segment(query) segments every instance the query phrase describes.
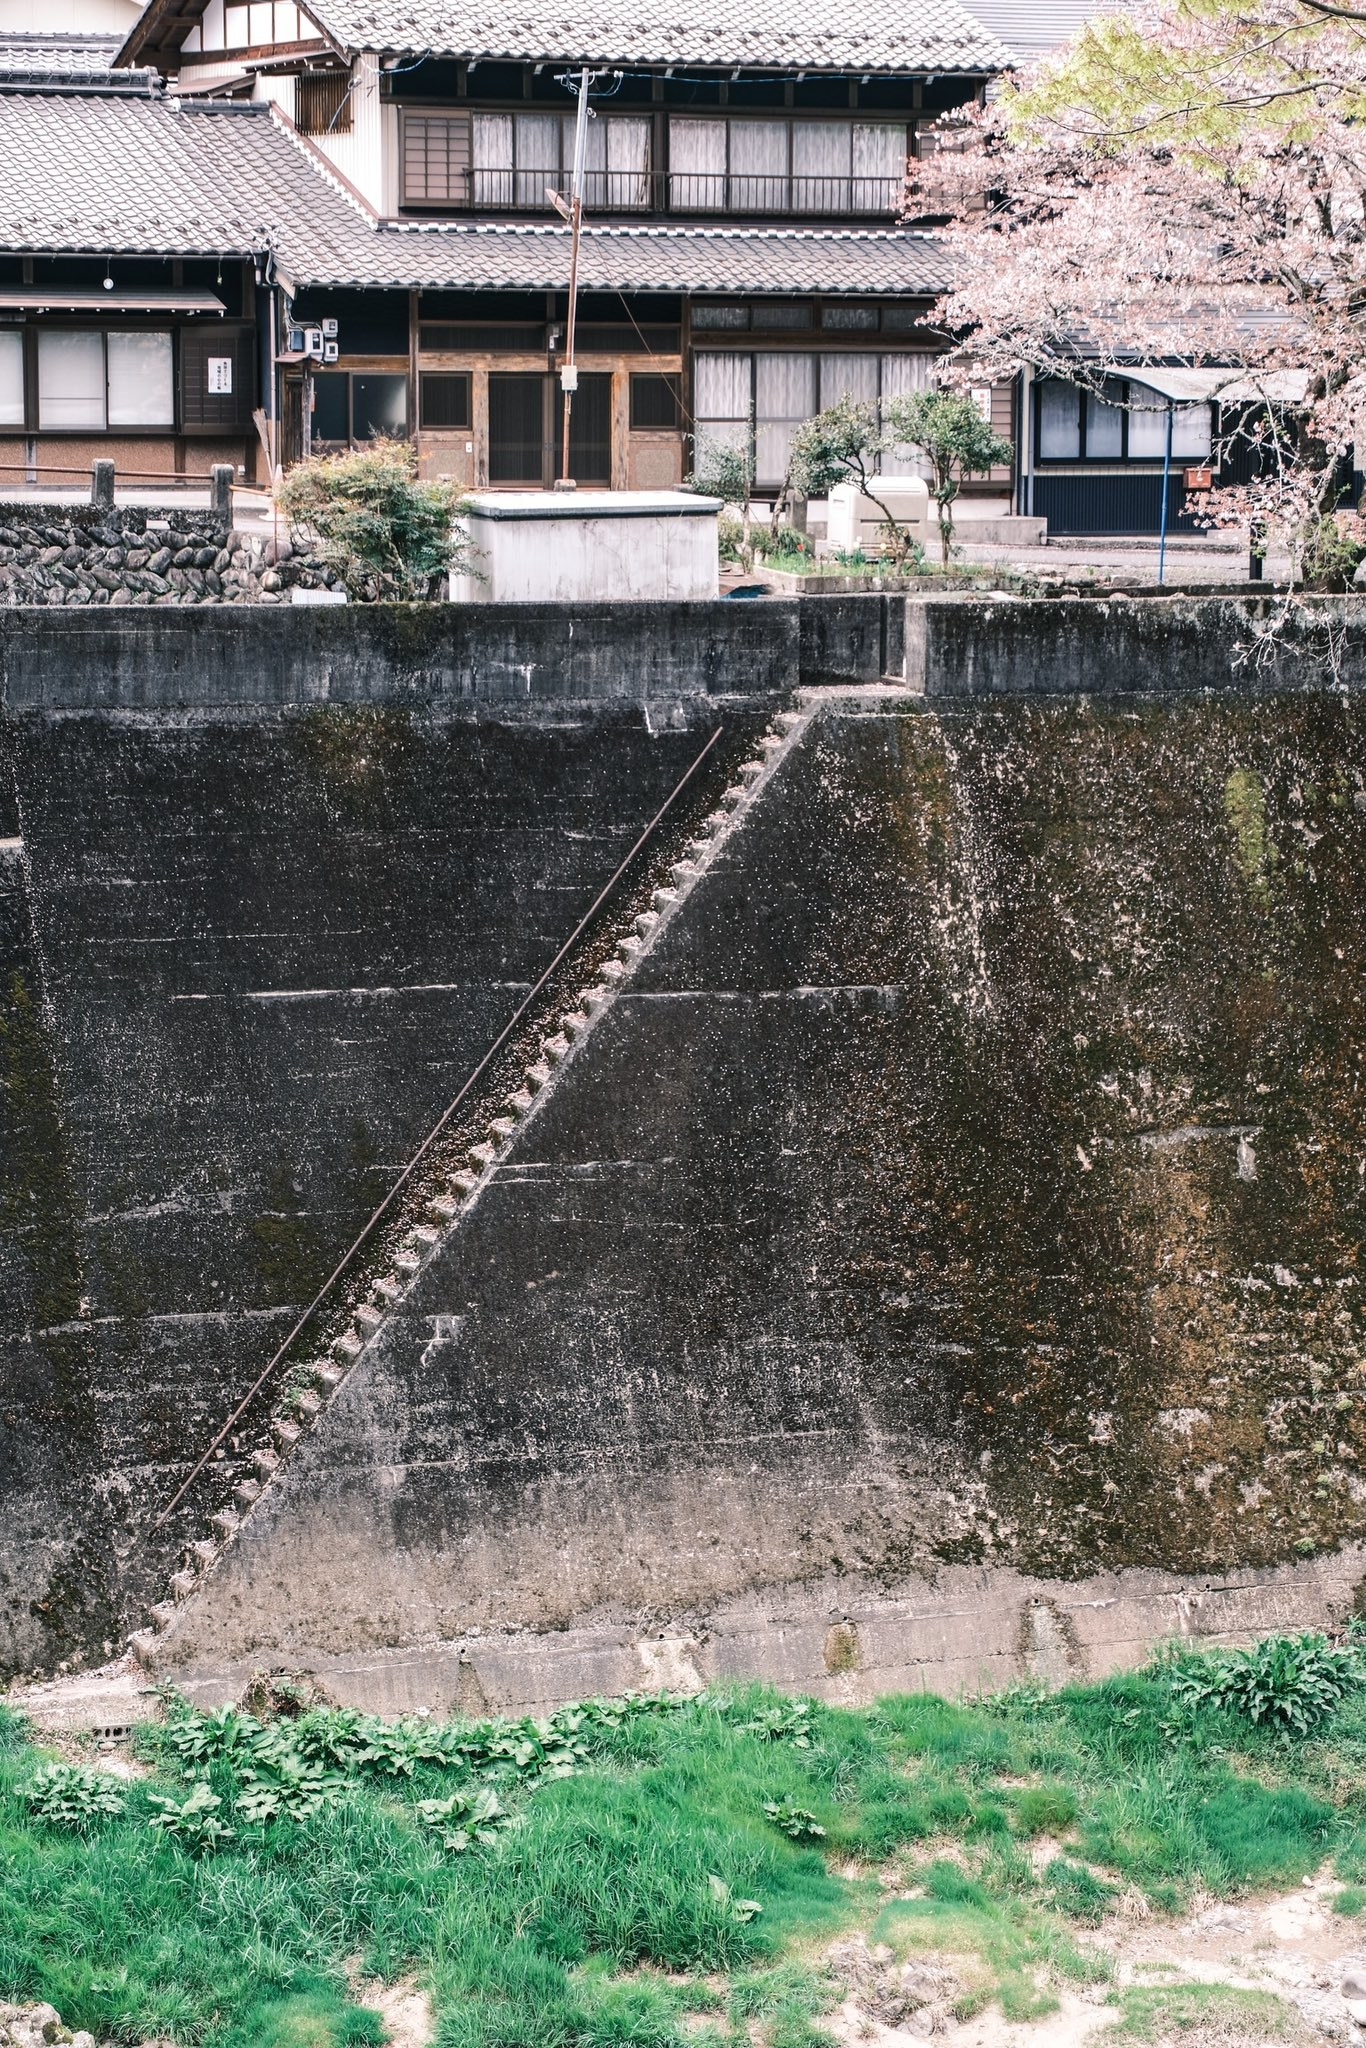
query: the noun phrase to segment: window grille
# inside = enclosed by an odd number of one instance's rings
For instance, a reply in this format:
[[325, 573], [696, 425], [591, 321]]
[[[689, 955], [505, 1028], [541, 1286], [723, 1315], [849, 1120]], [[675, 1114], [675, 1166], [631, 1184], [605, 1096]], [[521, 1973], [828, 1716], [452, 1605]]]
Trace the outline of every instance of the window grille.
[[297, 82], [297, 125], [302, 133], [309, 136], [350, 133], [353, 126], [353, 99], [348, 76], [337, 71], [305, 74]]
[[673, 376], [653, 374], [634, 374], [630, 383], [630, 425], [633, 430], [678, 430], [681, 424], [681, 406], [679, 380]]

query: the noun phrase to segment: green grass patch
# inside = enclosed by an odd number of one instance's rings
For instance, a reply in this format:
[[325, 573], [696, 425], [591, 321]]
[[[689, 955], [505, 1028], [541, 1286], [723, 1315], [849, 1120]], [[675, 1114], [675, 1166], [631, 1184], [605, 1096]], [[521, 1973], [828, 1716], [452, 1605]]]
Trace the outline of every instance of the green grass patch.
[[1198, 2031], [1205, 2040], [1227, 2042], [1230, 2048], [1250, 2048], [1250, 2044], [1292, 2040], [1300, 2031], [1294, 2010], [1273, 1994], [1245, 1990], [1219, 1984], [1191, 1984], [1131, 1987], [1115, 1996], [1122, 2015], [1118, 2024], [1105, 2032], [1105, 2041], [1154, 2042]]
[[1332, 1900], [1332, 1911], [1339, 1916], [1346, 1918], [1357, 1918], [1366, 1910], [1366, 1890], [1358, 1886], [1345, 1886]]
[[887, 1944], [899, 1960], [942, 1954], [971, 1959], [965, 1996], [959, 2007], [960, 2019], [995, 2002], [1009, 2021], [1036, 2019], [1056, 2009], [1058, 2002], [1051, 1979], [1087, 1984], [1105, 1980], [1110, 1968], [1104, 1957], [1079, 1949], [1058, 1917], [1028, 1907], [1018, 1900], [995, 1897], [988, 1883], [969, 1875], [955, 1864], [940, 1859], [924, 1871], [925, 1898], [895, 1901], [885, 1907], [874, 1924], [873, 1940]]
[[[380, 2038], [378, 2017], [355, 2004], [353, 1970], [384, 1981], [413, 1975], [430, 1991], [444, 2048], [736, 2048], [755, 2029], [765, 2048], [819, 2048], [823, 2012], [841, 1992], [819, 1959], [833, 1937], [857, 1929], [903, 1956], [953, 1956], [967, 2012], [995, 2003], [1012, 2020], [1043, 2014], [1066, 1983], [1104, 1981], [1109, 1965], [1077, 1932], [1101, 1925], [1126, 1883], [1175, 1912], [1198, 1886], [1220, 1896], [1291, 1885], [1331, 1856], [1345, 1885], [1339, 1911], [1366, 1906], [1366, 1702], [1339, 1660], [1335, 1698], [1305, 1723], [1230, 1706], [1223, 1671], [1186, 1656], [1092, 1686], [957, 1705], [924, 1695], [888, 1698], [861, 1712], [787, 1700], [756, 1686], [685, 1702], [590, 1702], [543, 1723], [393, 1723], [315, 1706], [287, 1717], [195, 1713], [178, 1704], [140, 1739], [154, 1777], [126, 1784], [67, 1761], [57, 1770], [0, 1705], [0, 1998], [50, 2000], [69, 2024], [118, 2041], [162, 2037], [190, 2048], [355, 2048]], [[1172, 1986], [1170, 2012], [1151, 1988], [1125, 1995], [1121, 2026], [1189, 2030], [1190, 1987]], [[1260, 1686], [1322, 1683], [1326, 1652], [1249, 1660]], [[1276, 2039], [1279, 2020], [1256, 2007], [1241, 2039]], [[1052, 1837], [1068, 1843], [1037, 1872], [1027, 1844]]]
[[1063, 1835], [1076, 1823], [1079, 1810], [1077, 1798], [1068, 1787], [1060, 1785], [1045, 1785], [1021, 1790], [1016, 1796], [1014, 1803], [1015, 1822], [1019, 1832], [1028, 1838], [1044, 1835]]

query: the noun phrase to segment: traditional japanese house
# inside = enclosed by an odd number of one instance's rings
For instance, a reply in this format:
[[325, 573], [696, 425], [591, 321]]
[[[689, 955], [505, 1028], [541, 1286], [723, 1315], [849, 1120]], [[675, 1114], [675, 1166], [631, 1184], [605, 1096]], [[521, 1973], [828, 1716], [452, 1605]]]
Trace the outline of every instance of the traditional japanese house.
[[[686, 473], [690, 434], [752, 437], [760, 493], [781, 483], [793, 426], [846, 392], [875, 402], [922, 385], [940, 343], [926, 317], [948, 270], [934, 238], [898, 225], [907, 160], [936, 114], [980, 93], [1007, 53], [955, 0], [854, 0], [826, 24], [799, 22], [770, 4], [739, 13], [707, 0], [637, 10], [524, 7], [511, 15], [452, 9], [446, 0], [152, 0], [120, 52], [123, 65], [155, 67], [181, 104], [269, 106], [272, 123], [315, 168], [317, 187], [369, 232], [310, 236], [308, 217], [275, 224], [290, 251], [275, 338], [284, 457], [359, 443], [379, 432], [415, 438], [424, 472], [490, 485], [547, 483], [556, 471], [557, 377], [566, 342], [569, 236], [555, 208], [571, 175], [576, 96], [587, 70], [590, 99], [572, 464], [578, 481], [620, 488], [669, 485]], [[1010, 395], [995, 401], [1010, 432]]]

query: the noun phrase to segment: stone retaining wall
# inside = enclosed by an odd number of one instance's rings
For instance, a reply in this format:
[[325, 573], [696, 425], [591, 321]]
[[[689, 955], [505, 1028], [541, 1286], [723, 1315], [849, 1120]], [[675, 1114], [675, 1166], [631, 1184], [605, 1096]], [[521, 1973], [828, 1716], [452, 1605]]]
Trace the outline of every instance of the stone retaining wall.
[[136, 507], [65, 506], [49, 509], [27, 504], [0, 505], [0, 605], [99, 606], [278, 604], [287, 600], [290, 587], [319, 588], [339, 584], [340, 576], [313, 556], [296, 553], [289, 543], [231, 529], [213, 512], [185, 508], [163, 513]]

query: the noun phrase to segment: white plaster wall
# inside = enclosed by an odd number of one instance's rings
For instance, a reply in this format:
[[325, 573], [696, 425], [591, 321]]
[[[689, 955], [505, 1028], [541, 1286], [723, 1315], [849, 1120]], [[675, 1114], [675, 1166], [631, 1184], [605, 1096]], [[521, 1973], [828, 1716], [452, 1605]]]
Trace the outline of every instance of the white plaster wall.
[[396, 147], [396, 108], [382, 105], [380, 95], [380, 59], [373, 53], [365, 52], [354, 61], [351, 98], [352, 130], [311, 137], [312, 145], [352, 184], [379, 215], [393, 210], [389, 187], [394, 183], [395, 170], [386, 166], [386, 135], [390, 140], [389, 156], [392, 160]]
[[452, 598], [509, 602], [688, 599], [715, 598], [718, 594], [717, 514], [643, 508], [626, 516], [602, 517], [580, 509], [560, 517], [514, 520], [483, 517], [476, 506], [466, 515], [477, 574], [454, 579]]
[[29, 35], [78, 34], [127, 36], [142, 10], [138, 0], [0, 0], [0, 36], [18, 34]]

